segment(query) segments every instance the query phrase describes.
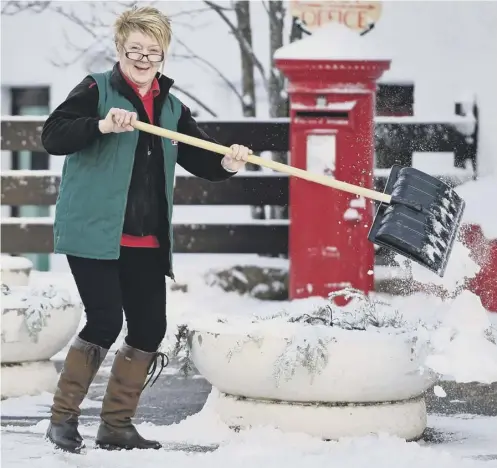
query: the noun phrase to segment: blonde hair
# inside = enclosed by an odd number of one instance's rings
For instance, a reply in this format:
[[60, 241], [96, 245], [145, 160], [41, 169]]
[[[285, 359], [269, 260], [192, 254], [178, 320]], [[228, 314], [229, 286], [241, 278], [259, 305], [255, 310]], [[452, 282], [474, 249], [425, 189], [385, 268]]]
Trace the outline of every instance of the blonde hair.
[[116, 19], [114, 26], [114, 39], [116, 46], [123, 46], [131, 32], [137, 31], [154, 38], [166, 53], [171, 41], [172, 30], [171, 29], [170, 19], [156, 8], [150, 6], [136, 7], [136, 6], [131, 9], [124, 12]]

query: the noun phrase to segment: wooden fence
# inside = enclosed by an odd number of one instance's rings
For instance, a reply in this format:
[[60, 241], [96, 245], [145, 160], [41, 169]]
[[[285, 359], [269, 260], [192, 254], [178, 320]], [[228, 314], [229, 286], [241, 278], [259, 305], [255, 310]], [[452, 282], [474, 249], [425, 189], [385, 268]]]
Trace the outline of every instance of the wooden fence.
[[[414, 118], [376, 118], [376, 134], [375, 189], [382, 190], [392, 164], [412, 165], [412, 152], [452, 152], [454, 156], [454, 168], [465, 168], [468, 162], [476, 169], [477, 141], [477, 121], [473, 118], [456, 115], [448, 121], [420, 122]], [[179, 253], [243, 253], [277, 255], [286, 255], [288, 251], [288, 220], [255, 220], [246, 223], [194, 224], [174, 224], [175, 251]], [[223, 183], [213, 183], [190, 176], [177, 175], [174, 201], [176, 205], [218, 205], [285, 206], [288, 202], [288, 180], [286, 176], [275, 173], [250, 172], [246, 171]], [[285, 118], [268, 120], [245, 119], [241, 121], [200, 121], [201, 128], [225, 145], [229, 145], [236, 142], [250, 147], [257, 153], [265, 151], [289, 152], [289, 120]], [[5, 206], [31, 205], [44, 206], [55, 205], [60, 179], [60, 173], [46, 170], [8, 170], [1, 173], [1, 204]], [[2, 221], [1, 250], [4, 254], [51, 253], [53, 246], [52, 231], [52, 218], [28, 218], [4, 217]], [[2, 117], [1, 128], [1, 150], [44, 152], [41, 145], [40, 134], [44, 119], [7, 117]], [[468, 174], [462, 176], [455, 171], [444, 174], [436, 174], [457, 186]], [[385, 260], [380, 251], [377, 255], [377, 264], [384, 264]]]

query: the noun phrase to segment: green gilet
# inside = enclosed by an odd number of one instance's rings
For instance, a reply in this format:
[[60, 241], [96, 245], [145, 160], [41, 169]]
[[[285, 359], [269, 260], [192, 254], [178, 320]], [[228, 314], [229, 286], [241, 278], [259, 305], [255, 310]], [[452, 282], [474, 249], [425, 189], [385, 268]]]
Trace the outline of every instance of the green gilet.
[[[138, 138], [138, 130], [130, 132], [103, 134], [92, 144], [83, 150], [67, 155], [64, 162], [54, 221], [54, 253], [71, 255], [94, 259], [119, 259], [120, 245], [129, 188]], [[98, 112], [101, 119], [105, 118], [109, 110], [114, 107], [136, 112], [134, 106], [110, 85], [111, 71], [91, 75], [97, 83], [99, 94]], [[171, 140], [162, 137], [166, 186], [165, 194], [168, 210], [170, 247], [169, 254], [169, 263], [172, 269], [173, 236], [171, 223], [173, 203], [174, 177], [178, 146], [172, 144]], [[163, 105], [159, 126], [175, 131], [181, 114], [181, 102], [174, 96], [169, 94]]]

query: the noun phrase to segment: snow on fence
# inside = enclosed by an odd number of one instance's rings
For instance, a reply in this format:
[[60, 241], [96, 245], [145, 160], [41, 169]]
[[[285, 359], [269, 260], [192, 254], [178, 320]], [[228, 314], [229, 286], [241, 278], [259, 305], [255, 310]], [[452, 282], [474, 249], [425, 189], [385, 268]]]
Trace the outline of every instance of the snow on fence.
[[[426, 122], [412, 116], [376, 118], [376, 155], [374, 181], [376, 190], [382, 190], [392, 164], [412, 166], [414, 153], [453, 153], [453, 168], [444, 168], [435, 174], [456, 186], [472, 178], [476, 170], [478, 115], [475, 107], [469, 116], [454, 115], [446, 119], [430, 119]], [[243, 223], [175, 224], [174, 244], [177, 253], [203, 253], [288, 255], [288, 220], [248, 220]], [[181, 174], [176, 176], [175, 205], [221, 205], [286, 206], [288, 202], [288, 177], [278, 173], [255, 171], [246, 171], [221, 184], [213, 184], [204, 180]], [[247, 118], [242, 120], [211, 120], [199, 121], [200, 126], [209, 134], [225, 145], [237, 143], [249, 146], [257, 153], [272, 151], [289, 152], [289, 120], [285, 118], [265, 120]], [[1, 173], [1, 203], [5, 206], [37, 205], [50, 206], [56, 202], [61, 173], [45, 170], [8, 170]], [[30, 218], [8, 217], [2, 219], [1, 250], [5, 253], [17, 254], [32, 253], [51, 253], [53, 247], [52, 218]], [[14, 152], [22, 150], [44, 152], [40, 139], [41, 130], [45, 117], [25, 117], [3, 116], [1, 123], [1, 149]], [[377, 265], [384, 265], [391, 261], [379, 248], [376, 258]], [[437, 159], [437, 154], [430, 154], [430, 158]]]

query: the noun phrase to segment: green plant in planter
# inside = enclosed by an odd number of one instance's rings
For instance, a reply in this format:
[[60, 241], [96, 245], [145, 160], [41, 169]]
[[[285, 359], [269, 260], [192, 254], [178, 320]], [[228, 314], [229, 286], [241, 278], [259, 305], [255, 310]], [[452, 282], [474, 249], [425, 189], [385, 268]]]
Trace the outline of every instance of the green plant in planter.
[[177, 360], [179, 367], [179, 373], [183, 375], [185, 378], [191, 375], [195, 372], [195, 367], [191, 359], [191, 341], [192, 333], [186, 324], [179, 324], [175, 336], [175, 341], [171, 353], [171, 357]]
[[328, 364], [329, 359], [328, 354], [328, 344], [337, 340], [332, 337], [323, 337], [312, 333], [314, 327], [308, 327], [310, 328], [294, 336], [290, 339], [286, 339], [287, 343], [285, 349], [275, 362], [273, 376], [276, 383], [276, 387], [280, 385], [282, 379], [287, 381], [292, 378], [299, 367], [305, 368], [310, 376], [312, 384], [315, 375], [319, 374], [325, 369]]
[[[361, 291], [354, 288], [347, 288], [329, 294], [326, 304], [320, 305], [313, 310], [303, 313], [290, 313], [284, 310], [277, 314], [267, 317], [260, 317], [260, 320], [269, 320], [277, 318], [283, 318], [292, 323], [301, 323], [311, 325], [322, 325], [342, 328], [348, 330], [366, 330], [371, 327], [378, 328], [403, 328], [407, 323], [403, 318], [401, 314], [396, 310], [389, 314], [381, 310], [389, 308], [389, 304], [382, 301], [372, 299]], [[354, 305], [353, 310], [348, 311], [335, 305], [334, 300], [338, 297], [343, 297], [347, 299], [352, 299]]]

